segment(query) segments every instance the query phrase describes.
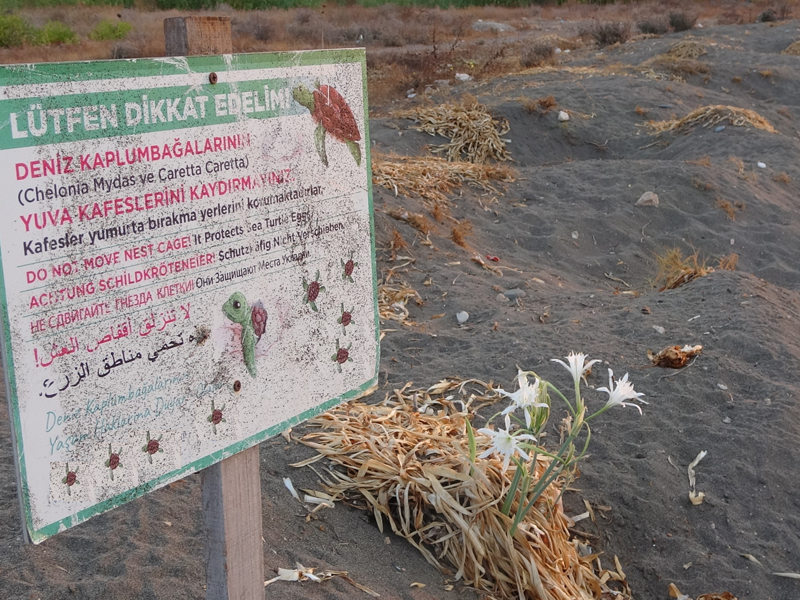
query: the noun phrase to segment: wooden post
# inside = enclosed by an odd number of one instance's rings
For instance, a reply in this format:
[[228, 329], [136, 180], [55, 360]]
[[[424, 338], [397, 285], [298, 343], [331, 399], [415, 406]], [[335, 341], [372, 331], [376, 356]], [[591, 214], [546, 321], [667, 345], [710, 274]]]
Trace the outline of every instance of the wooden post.
[[229, 17], [177, 17], [164, 19], [165, 47], [166, 56], [184, 56], [232, 53], [231, 23]]
[[[264, 568], [262, 540], [261, 490], [259, 448], [255, 446], [213, 465], [202, 472], [202, 497], [205, 527], [205, 557], [207, 581], [206, 600], [264, 600]], [[232, 53], [230, 17], [177, 17], [164, 20], [166, 55], [171, 56], [183, 56]]]

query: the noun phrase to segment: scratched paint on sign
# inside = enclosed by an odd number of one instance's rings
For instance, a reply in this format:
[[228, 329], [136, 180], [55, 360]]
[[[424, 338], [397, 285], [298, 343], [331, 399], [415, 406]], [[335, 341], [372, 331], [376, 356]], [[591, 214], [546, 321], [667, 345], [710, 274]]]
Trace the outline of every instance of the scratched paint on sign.
[[35, 542], [229, 456], [375, 385], [379, 354], [364, 51], [334, 51], [0, 67], [0, 170], [6, 183], [4, 219], [0, 220], [3, 308], [3, 349], [23, 512], [29, 537]]

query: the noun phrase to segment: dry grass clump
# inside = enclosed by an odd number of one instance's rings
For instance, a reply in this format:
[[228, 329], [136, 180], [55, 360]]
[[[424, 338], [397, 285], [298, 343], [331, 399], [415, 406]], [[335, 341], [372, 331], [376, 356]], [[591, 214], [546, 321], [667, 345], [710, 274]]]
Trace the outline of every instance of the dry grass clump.
[[658, 272], [655, 279], [655, 284], [659, 291], [677, 288], [696, 279], [707, 275], [717, 270], [734, 270], [738, 262], [738, 254], [732, 253], [720, 259], [717, 267], [708, 266], [707, 259], [700, 259], [698, 250], [687, 257], [683, 257], [683, 251], [678, 247], [666, 249], [662, 254], [656, 254], [655, 257], [658, 268]]
[[[533, 510], [529, 511], [513, 537], [508, 534], [512, 519], [502, 513], [500, 505], [515, 473], [514, 464], [504, 473], [501, 459], [494, 457], [471, 461], [466, 424], [473, 418], [475, 407], [501, 400], [490, 384], [474, 380], [459, 381], [444, 380], [429, 389], [412, 390], [409, 383], [378, 404], [349, 403], [308, 421], [307, 425], [321, 430], [307, 434], [300, 440], [320, 454], [294, 466], [304, 466], [325, 457], [341, 468], [328, 469], [323, 480], [325, 491], [336, 500], [345, 500], [372, 513], [381, 532], [386, 526], [410, 542], [433, 565], [455, 581], [461, 581], [499, 600], [598, 600], [607, 598], [630, 599], [630, 593], [618, 560], [616, 571], [601, 569], [599, 556], [579, 541], [570, 539], [571, 520], [564, 514], [560, 498], [563, 482], [559, 479], [546, 488]], [[476, 431], [476, 453], [480, 453], [491, 445], [488, 437]], [[552, 459], [538, 454], [535, 475], [541, 477]], [[478, 388], [472, 393], [466, 392], [466, 385]]]
[[489, 181], [514, 182], [513, 171], [508, 167], [499, 165], [481, 164], [460, 161], [452, 162], [436, 157], [418, 157], [384, 156], [373, 154], [372, 161], [373, 183], [407, 196], [417, 196], [432, 202], [446, 202], [446, 197], [453, 189], [466, 183], [487, 191], [498, 192]]
[[415, 300], [416, 304], [422, 306], [424, 303], [418, 292], [407, 284], [403, 283], [395, 284], [386, 283], [378, 286], [378, 299], [379, 317], [381, 321], [395, 321], [407, 326], [418, 324], [409, 320], [409, 312], [407, 306], [409, 300]]
[[710, 105], [695, 109], [683, 118], [656, 122], [652, 121], [648, 123], [655, 135], [666, 132], [682, 132], [687, 133], [698, 125], [708, 128], [725, 121], [734, 126], [750, 126], [773, 133], [778, 133], [769, 122], [754, 111], [726, 105]]
[[705, 155], [696, 159], [690, 160], [686, 160], [685, 163], [700, 166], [707, 167], [711, 167], [712, 163], [711, 164], [711, 159], [709, 155]]
[[543, 115], [548, 113], [552, 109], [557, 107], [557, 102], [554, 96], [550, 94], [550, 96], [533, 99], [527, 98], [523, 100], [523, 106], [527, 112], [541, 114]]
[[782, 51], [782, 54], [800, 56], [800, 39], [790, 44], [786, 49]]
[[642, 63], [642, 67], [658, 67], [666, 69], [672, 74], [672, 79], [682, 80], [686, 75], [707, 74], [711, 70], [708, 64], [695, 60], [706, 53], [705, 45], [692, 39], [686, 39], [671, 47], [667, 52], [653, 57]]
[[737, 212], [737, 210], [741, 211], [745, 209], [746, 204], [740, 201], [736, 201], [733, 203], [720, 197], [716, 197], [716, 205], [723, 210], [726, 214], [729, 220], [735, 221]]
[[791, 183], [791, 177], [785, 172], [780, 172], [773, 176], [773, 180], [787, 185]]
[[433, 231], [434, 227], [430, 220], [421, 213], [414, 213], [409, 211], [397, 209], [388, 212], [389, 215], [395, 219], [405, 222], [412, 226], [426, 236]]
[[417, 129], [432, 135], [441, 135], [452, 140], [447, 144], [432, 147], [432, 152], [446, 155], [449, 161], [466, 161], [479, 164], [485, 163], [491, 159], [502, 161], [510, 160], [510, 156], [500, 136], [506, 134], [510, 129], [508, 122], [504, 119], [496, 119], [488, 111], [487, 107], [481, 104], [473, 97], [466, 97], [461, 104], [440, 104], [435, 106], [418, 108], [398, 114], [397, 116], [414, 119], [419, 124]]
[[465, 219], [461, 221], [458, 221], [453, 225], [450, 238], [455, 244], [464, 248], [470, 248], [465, 238], [471, 233], [473, 228], [472, 223]]

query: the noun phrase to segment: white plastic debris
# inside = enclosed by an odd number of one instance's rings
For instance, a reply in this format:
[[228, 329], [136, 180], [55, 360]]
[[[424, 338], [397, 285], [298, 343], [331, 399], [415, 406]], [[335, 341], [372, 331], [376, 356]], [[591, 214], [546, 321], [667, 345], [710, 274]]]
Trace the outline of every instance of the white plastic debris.
[[464, 311], [461, 311], [456, 314], [456, 318], [459, 324], [462, 324], [467, 322], [470, 316], [468, 312]]
[[462, 82], [466, 82], [471, 80], [472, 78], [473, 77], [468, 74], [460, 73], [456, 73], [455, 75], [455, 79]]
[[665, 328], [661, 326], [655, 325], [654, 324], [653, 328], [656, 332], [663, 335], [664, 333], [665, 335]]
[[764, 169], [766, 168], [766, 164], [762, 162], [758, 162], [757, 165], [759, 168]]
[[562, 110], [563, 111], [559, 111], [558, 116], [558, 121], [563, 122], [569, 121], [570, 117], [568, 113]]

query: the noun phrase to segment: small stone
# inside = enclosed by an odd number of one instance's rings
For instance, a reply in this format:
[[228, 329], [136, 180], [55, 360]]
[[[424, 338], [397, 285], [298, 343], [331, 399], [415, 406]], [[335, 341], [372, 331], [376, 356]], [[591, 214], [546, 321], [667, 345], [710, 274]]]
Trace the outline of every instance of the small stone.
[[728, 390], [728, 388], [725, 384], [719, 383], [718, 382], [717, 386], [719, 389], [724, 390]]
[[472, 78], [473, 77], [468, 74], [460, 73], [456, 73], [455, 75], [455, 79], [461, 82], [466, 82], [471, 80]]
[[772, 401], [770, 398], [765, 398], [764, 400], [764, 404], [767, 405], [771, 405]]
[[736, 239], [732, 238], [730, 240], [730, 245], [734, 245], [735, 244], [735, 240]]
[[579, 233], [576, 231], [574, 231], [571, 233], [571, 237], [576, 240], [579, 238]]
[[661, 326], [655, 325], [654, 324], [653, 328], [656, 332], [663, 335], [664, 333], [665, 335], [665, 328]]
[[412, 99], [416, 97], [417, 94], [415, 93], [409, 93], [407, 96], [408, 99]]
[[564, 53], [570, 53], [571, 51], [570, 49], [566, 49], [565, 48]]
[[461, 311], [456, 314], [456, 318], [459, 324], [462, 324], [467, 322], [470, 316], [468, 312], [464, 311]]
[[513, 288], [502, 293], [507, 299], [513, 300], [521, 297], [525, 297], [527, 295], [525, 291], [521, 289], [517, 288]]
[[767, 165], [766, 164], [762, 162], [758, 162], [757, 165], [758, 167], [762, 169], [766, 169]]
[[721, 125], [716, 127], [715, 126], [714, 132], [720, 132], [726, 129], [726, 127], [725, 125]]
[[647, 191], [641, 195], [641, 196], [634, 205], [639, 206], [659, 206], [659, 200], [658, 195], [651, 191]]
[[726, 424], [729, 424], [733, 421], [728, 417], [727, 416], [723, 418], [722, 422]]
[[563, 111], [559, 111], [558, 116], [558, 121], [563, 122], [569, 121], [570, 120], [570, 116], [567, 112], [562, 110]]
[[511, 301], [511, 299], [503, 293], [499, 293], [497, 296], [497, 300], [502, 303], [507, 303]]
[[554, 51], [556, 53], [554, 54], [558, 54], [562, 53], [562, 50], [560, 48], [556, 47]]

